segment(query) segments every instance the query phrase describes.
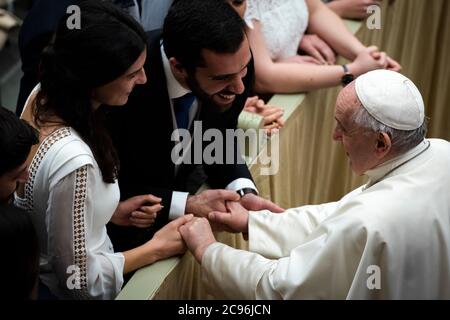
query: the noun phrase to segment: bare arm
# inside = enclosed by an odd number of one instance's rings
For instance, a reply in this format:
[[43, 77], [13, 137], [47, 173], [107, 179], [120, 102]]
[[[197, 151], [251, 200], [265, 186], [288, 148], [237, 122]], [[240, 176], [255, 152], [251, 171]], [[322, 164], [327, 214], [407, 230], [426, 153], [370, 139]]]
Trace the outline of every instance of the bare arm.
[[248, 30], [248, 36], [254, 57], [256, 74], [256, 81], [255, 88], [257, 92], [269, 92], [288, 93], [306, 91], [312, 90], [321, 87], [333, 86], [338, 84], [343, 72], [341, 66], [324, 66], [283, 62], [276, 62], [272, 61], [263, 36], [260, 21], [254, 21], [254, 29]]
[[[254, 28], [248, 31], [248, 36], [254, 57], [256, 74], [256, 79], [255, 88], [257, 92], [266, 92], [289, 93], [301, 92], [338, 85], [344, 73], [342, 66], [337, 65], [331, 66], [277, 62], [272, 61], [267, 48], [261, 29], [261, 25], [259, 21], [254, 21]], [[381, 68], [385, 65], [385, 61], [375, 59], [370, 54], [377, 50], [363, 47], [363, 49], [358, 57], [349, 67], [350, 71], [356, 76], [371, 70]]]
[[125, 259], [124, 270], [124, 274], [128, 273], [155, 262], [172, 256], [184, 253], [186, 249], [183, 239], [178, 231], [179, 227], [192, 220], [193, 215], [189, 214], [181, 217], [171, 222], [158, 231], [150, 241], [136, 248], [123, 252]]
[[368, 15], [367, 8], [372, 5], [380, 5], [380, 0], [336, 0], [328, 3], [326, 5], [338, 15], [343, 18], [354, 19], [365, 19]]
[[[364, 50], [365, 46], [349, 31], [339, 16], [323, 3], [319, 0], [306, 0], [306, 1], [310, 15], [308, 29], [310, 33], [319, 35], [322, 38], [340, 55], [350, 60], [354, 60], [359, 53]], [[342, 2], [340, 1], [332, 1], [335, 2]]]

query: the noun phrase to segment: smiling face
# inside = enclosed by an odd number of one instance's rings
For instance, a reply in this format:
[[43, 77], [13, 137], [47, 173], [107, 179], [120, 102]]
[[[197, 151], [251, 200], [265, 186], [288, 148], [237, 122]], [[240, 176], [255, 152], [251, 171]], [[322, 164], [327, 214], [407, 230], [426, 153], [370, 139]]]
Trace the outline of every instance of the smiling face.
[[341, 142], [348, 158], [352, 169], [357, 175], [362, 175], [368, 170], [373, 168], [380, 163], [377, 151], [378, 137], [378, 133], [369, 131], [357, 125], [353, 120], [353, 115], [358, 108], [362, 108], [361, 104], [357, 98], [354, 83], [344, 88], [338, 96], [335, 108], [335, 118], [337, 123], [333, 133], [333, 140]]
[[[179, 74], [182, 82], [186, 83], [189, 88], [197, 95], [205, 99], [211, 100], [219, 109], [220, 111], [224, 111], [230, 108], [237, 95], [243, 94], [245, 87], [242, 79], [247, 75], [247, 67], [251, 60], [251, 54], [248, 40], [244, 36], [244, 40], [238, 50], [234, 53], [217, 53], [207, 49], [202, 49], [202, 54], [204, 65], [195, 69], [195, 75], [191, 75], [184, 70]], [[176, 60], [172, 59], [171, 64], [176, 65]]]
[[103, 104], [113, 106], [120, 106], [126, 104], [129, 96], [136, 85], [141, 84], [145, 84], [147, 80], [144, 68], [146, 57], [146, 50], [144, 50], [135, 62], [122, 76], [111, 82], [94, 89], [92, 95], [93, 104], [97, 106]]
[[0, 176], [0, 203], [7, 203], [16, 189], [19, 183], [25, 183], [27, 180], [29, 175], [28, 168], [28, 163], [26, 162], [12, 170], [7, 172]]

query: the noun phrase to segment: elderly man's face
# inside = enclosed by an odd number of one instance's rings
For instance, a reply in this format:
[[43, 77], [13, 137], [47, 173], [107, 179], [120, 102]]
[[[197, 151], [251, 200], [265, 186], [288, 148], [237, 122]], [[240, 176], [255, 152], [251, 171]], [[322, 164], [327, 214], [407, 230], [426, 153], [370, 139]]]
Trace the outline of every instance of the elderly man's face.
[[335, 118], [337, 123], [333, 135], [333, 140], [341, 142], [349, 159], [351, 168], [357, 175], [361, 175], [378, 164], [378, 160], [376, 156], [377, 134], [360, 127], [354, 123], [353, 118], [354, 113], [362, 106], [356, 95], [354, 82], [342, 90], [338, 97], [335, 108]]

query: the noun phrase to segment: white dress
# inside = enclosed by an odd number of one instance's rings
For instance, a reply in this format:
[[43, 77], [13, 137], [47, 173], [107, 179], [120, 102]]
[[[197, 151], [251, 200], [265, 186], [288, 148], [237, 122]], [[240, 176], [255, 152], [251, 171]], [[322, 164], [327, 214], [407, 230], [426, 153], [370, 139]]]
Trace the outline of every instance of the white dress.
[[450, 299], [450, 142], [430, 138], [409, 152], [366, 173], [370, 179], [368, 184], [353, 191], [337, 202], [290, 209], [281, 214], [273, 214], [267, 211], [251, 212], [249, 218], [249, 242], [250, 252], [237, 250], [220, 243], [215, 243], [208, 247], [202, 259], [202, 266], [205, 272], [205, 282], [211, 291], [231, 299]]
[[107, 184], [103, 182], [99, 168], [90, 149], [74, 130], [68, 127], [64, 127], [57, 130], [47, 137], [40, 145], [30, 165], [30, 177], [25, 186], [25, 198], [20, 198], [16, 195], [15, 204], [32, 212], [40, 243], [41, 254], [40, 263], [40, 278], [59, 299], [114, 299], [119, 292], [123, 283], [124, 256], [120, 253], [114, 253], [112, 245], [106, 231], [106, 226], [119, 202], [120, 194], [117, 183]]
[[244, 19], [251, 29], [253, 26], [253, 20], [257, 20], [261, 23], [263, 36], [271, 57], [275, 61], [294, 56], [297, 54], [299, 44], [307, 28], [309, 15], [308, 8], [304, 0], [247, 0], [247, 8]]

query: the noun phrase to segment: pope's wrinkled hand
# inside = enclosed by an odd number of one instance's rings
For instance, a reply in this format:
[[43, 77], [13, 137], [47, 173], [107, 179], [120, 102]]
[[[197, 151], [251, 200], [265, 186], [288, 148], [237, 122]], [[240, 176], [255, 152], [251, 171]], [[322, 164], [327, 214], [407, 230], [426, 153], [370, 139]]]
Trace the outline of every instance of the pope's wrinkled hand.
[[201, 263], [202, 257], [208, 246], [217, 241], [216, 240], [212, 232], [211, 226], [206, 218], [193, 218], [191, 221], [183, 225], [178, 229], [187, 246], [190, 251], [191, 251], [198, 262]]

